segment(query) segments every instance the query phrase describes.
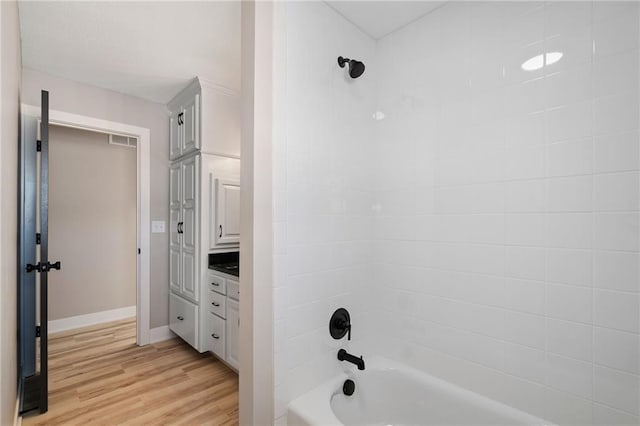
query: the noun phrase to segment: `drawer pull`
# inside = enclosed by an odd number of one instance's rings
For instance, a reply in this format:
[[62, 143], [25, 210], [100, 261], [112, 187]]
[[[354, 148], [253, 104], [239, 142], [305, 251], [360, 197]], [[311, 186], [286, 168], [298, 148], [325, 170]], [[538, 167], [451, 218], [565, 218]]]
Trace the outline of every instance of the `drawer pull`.
[[214, 282], [210, 283], [214, 286], [219, 286], [219, 283]]
[[211, 335], [214, 339], [219, 339], [220, 337], [220, 336], [214, 333]]
[[211, 302], [211, 304], [215, 307], [219, 307], [220, 305], [220, 304], [215, 302]]
[[184, 317], [182, 316], [177, 316], [177, 319], [181, 321], [185, 320], [184, 319]]

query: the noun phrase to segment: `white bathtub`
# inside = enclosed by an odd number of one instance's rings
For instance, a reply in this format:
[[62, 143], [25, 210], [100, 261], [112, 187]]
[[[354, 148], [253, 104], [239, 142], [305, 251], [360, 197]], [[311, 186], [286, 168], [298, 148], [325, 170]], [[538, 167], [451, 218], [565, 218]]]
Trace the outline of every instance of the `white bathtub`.
[[[287, 422], [288, 426], [319, 425], [510, 425], [550, 425], [546, 421], [456, 386], [417, 370], [381, 357], [366, 358], [366, 370], [343, 374], [328, 381], [291, 402], [288, 409]], [[344, 395], [342, 391], [343, 382], [350, 377], [355, 383], [355, 393], [351, 396]]]

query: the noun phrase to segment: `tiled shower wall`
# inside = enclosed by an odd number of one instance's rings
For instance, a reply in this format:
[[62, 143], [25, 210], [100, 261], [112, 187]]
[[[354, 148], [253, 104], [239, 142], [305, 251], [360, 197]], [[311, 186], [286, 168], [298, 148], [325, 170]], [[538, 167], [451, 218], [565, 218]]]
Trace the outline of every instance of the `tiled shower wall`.
[[[638, 424], [640, 412], [640, 329], [639, 122], [638, 3], [588, 2], [521, 3], [450, 3], [377, 42], [377, 108], [386, 118], [375, 123], [375, 235], [373, 266], [380, 315], [379, 334], [386, 337], [378, 351], [445, 379], [560, 424]], [[562, 52], [562, 59], [536, 70], [524, 71], [523, 62], [549, 52]]]
[[[370, 178], [373, 163], [371, 114], [375, 104], [375, 82], [373, 78], [353, 80], [337, 64], [337, 57], [351, 55], [366, 62], [370, 76], [374, 75], [375, 41], [364, 34], [322, 2], [285, 2], [275, 4], [275, 129], [273, 150], [274, 224], [274, 349], [275, 419], [284, 423], [287, 404], [293, 399], [342, 371], [346, 367], [335, 358], [339, 347], [364, 353], [365, 328], [372, 322], [364, 319], [370, 310], [372, 292], [365, 287], [371, 282], [371, 247], [373, 235], [373, 218], [371, 207], [373, 185]], [[352, 342], [332, 340], [327, 326], [333, 311], [340, 307], [348, 308], [352, 316]]]

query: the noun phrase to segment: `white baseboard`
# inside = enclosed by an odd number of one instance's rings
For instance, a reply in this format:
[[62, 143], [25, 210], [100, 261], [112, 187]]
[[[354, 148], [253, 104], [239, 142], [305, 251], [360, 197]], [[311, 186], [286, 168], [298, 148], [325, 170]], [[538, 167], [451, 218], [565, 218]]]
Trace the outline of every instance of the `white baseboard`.
[[150, 330], [150, 342], [151, 344], [171, 339], [177, 336], [170, 330], [168, 326], [162, 326], [160, 327], [154, 328]]
[[48, 321], [48, 332], [49, 334], [104, 323], [134, 317], [136, 316], [136, 305], [132, 306], [105, 311], [71, 317], [56, 320]]

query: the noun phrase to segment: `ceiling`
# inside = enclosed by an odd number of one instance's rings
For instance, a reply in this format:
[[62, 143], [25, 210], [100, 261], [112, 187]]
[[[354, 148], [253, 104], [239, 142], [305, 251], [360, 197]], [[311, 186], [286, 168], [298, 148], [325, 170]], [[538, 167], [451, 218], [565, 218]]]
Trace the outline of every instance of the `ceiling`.
[[157, 102], [166, 103], [196, 76], [235, 90], [240, 88], [240, 5], [239, 1], [219, 2], [166, 2], [162, 1], [144, 2], [114, 1], [104, 2], [70, 1], [35, 2], [23, 0], [19, 2], [22, 40], [23, 66], [57, 76], [128, 94]]
[[373, 38], [378, 39], [402, 27], [442, 5], [445, 1], [370, 1], [326, 0], [329, 5], [351, 22]]

